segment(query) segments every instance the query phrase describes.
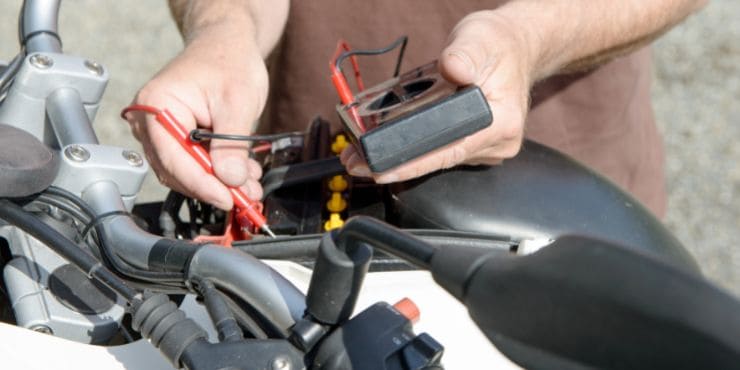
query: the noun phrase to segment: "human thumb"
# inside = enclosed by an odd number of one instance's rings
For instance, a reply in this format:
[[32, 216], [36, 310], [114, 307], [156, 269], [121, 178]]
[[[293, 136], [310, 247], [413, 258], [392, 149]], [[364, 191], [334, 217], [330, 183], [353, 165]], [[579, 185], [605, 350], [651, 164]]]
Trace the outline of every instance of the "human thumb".
[[247, 180], [249, 176], [248, 169], [247, 152], [246, 148], [240, 148], [228, 147], [232, 144], [223, 144], [211, 149], [211, 155], [213, 159], [214, 172], [220, 180], [229, 186], [235, 187], [242, 186]]
[[489, 41], [491, 29], [490, 23], [480, 15], [474, 13], [460, 21], [448, 38], [448, 43], [439, 57], [439, 66], [441, 74], [449, 81], [459, 85], [482, 84], [486, 73], [495, 62], [495, 50]]
[[473, 84], [475, 81], [478, 73], [475, 65], [467, 52], [458, 48], [453, 49], [447, 48], [442, 54], [440, 60], [440, 71], [447, 80], [458, 85], [466, 85]]
[[[259, 174], [250, 174], [248, 162], [248, 143], [243, 141], [221, 140], [212, 140], [210, 144], [210, 154], [212, 158], [214, 173], [220, 180], [229, 186], [238, 187], [244, 185], [249, 178], [258, 178]], [[223, 109], [213, 115], [213, 129], [214, 133], [231, 135], [249, 135], [251, 132], [251, 124], [247, 122], [252, 116], [243, 113], [236, 109], [233, 112]]]

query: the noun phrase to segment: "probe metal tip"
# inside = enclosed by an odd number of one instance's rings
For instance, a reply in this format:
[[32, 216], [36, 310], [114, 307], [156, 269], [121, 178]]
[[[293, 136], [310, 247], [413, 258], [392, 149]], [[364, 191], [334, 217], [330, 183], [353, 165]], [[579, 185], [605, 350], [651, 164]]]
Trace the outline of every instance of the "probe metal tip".
[[266, 224], [264, 224], [259, 228], [262, 230], [268, 235], [272, 238], [276, 238], [276, 236]]

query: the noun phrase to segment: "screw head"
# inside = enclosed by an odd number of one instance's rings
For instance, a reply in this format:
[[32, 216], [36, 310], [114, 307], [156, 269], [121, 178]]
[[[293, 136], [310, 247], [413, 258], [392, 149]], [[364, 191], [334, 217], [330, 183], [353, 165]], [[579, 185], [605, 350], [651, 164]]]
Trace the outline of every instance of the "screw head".
[[89, 151], [82, 146], [77, 144], [74, 144], [67, 147], [64, 152], [66, 157], [71, 160], [77, 162], [83, 162], [87, 161], [90, 157]]
[[93, 74], [98, 76], [102, 76], [104, 72], [104, 69], [102, 65], [94, 61], [89, 60], [85, 60], [84, 63], [85, 67]]
[[290, 370], [291, 366], [290, 362], [286, 359], [282, 357], [278, 357], [273, 360], [273, 361], [271, 365], [272, 370]]
[[144, 161], [142, 157], [138, 152], [130, 150], [124, 150], [122, 153], [123, 156], [131, 166], [136, 167], [140, 167], [143, 165]]
[[52, 329], [47, 326], [39, 324], [31, 327], [29, 329], [34, 331], [37, 332], [44, 334], [52, 335], [53, 333]]
[[29, 59], [30, 64], [35, 67], [39, 69], [47, 69], [51, 67], [54, 63], [52, 58], [46, 55], [42, 54], [33, 54]]

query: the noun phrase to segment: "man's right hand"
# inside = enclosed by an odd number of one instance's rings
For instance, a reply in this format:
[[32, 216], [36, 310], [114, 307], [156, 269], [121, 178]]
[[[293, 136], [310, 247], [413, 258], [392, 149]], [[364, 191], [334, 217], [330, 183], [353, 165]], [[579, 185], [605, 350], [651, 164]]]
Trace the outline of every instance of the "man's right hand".
[[[244, 37], [218, 25], [213, 25], [200, 31], [190, 40], [184, 51], [167, 65], [139, 91], [132, 103], [149, 105], [161, 109], [168, 109], [188, 131], [199, 127], [209, 129], [216, 133], [247, 135], [251, 133], [267, 99], [268, 89], [268, 74], [258, 47]], [[213, 163], [215, 176], [207, 174], [164, 129], [152, 116], [139, 113], [130, 113], [127, 117], [135, 137], [142, 143], [147, 157], [162, 184], [189, 196], [194, 197], [226, 210], [232, 209], [232, 198], [226, 186], [240, 187], [253, 199], [261, 199], [262, 190], [258, 180], [262, 174], [259, 164], [248, 157], [247, 142], [214, 140], [210, 144], [209, 150]], [[224, 42], [231, 39], [240, 41], [234, 43]]]

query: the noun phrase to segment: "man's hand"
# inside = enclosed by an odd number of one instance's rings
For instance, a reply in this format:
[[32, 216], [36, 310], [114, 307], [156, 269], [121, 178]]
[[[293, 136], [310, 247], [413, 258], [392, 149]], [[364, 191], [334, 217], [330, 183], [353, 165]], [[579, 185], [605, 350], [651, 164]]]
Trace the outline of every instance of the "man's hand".
[[[187, 44], [184, 51], [164, 68], [140, 90], [132, 103], [149, 105], [161, 109], [168, 109], [188, 131], [201, 126], [221, 134], [249, 135], [254, 125], [264, 107], [268, 94], [268, 73], [263, 59], [277, 43], [287, 18], [289, 4], [287, 0], [265, 2], [254, 0], [170, 0], [171, 10]], [[226, 210], [233, 208], [232, 198], [226, 186], [241, 187], [251, 199], [260, 199], [262, 195], [260, 183], [261, 169], [257, 162], [249, 159], [247, 144], [243, 142], [213, 140], [208, 144], [215, 176], [207, 174], [164, 129], [151, 115], [130, 113], [127, 118], [137, 139], [142, 143], [147, 157], [162, 184]]]
[[447, 46], [439, 57], [441, 72], [450, 81], [461, 85], [476, 84], [481, 88], [492, 110], [494, 121], [490, 127], [384, 173], [371, 173], [367, 165], [353, 147], [344, 150], [341, 157], [350, 174], [365, 177], [373, 177], [378, 184], [401, 181], [460, 164], [494, 164], [518, 154], [524, 134], [524, 124], [528, 109], [528, 95], [532, 84], [555, 74], [584, 70], [597, 66], [646, 44], [705, 4], [707, 0], [656, 0], [648, 2], [641, 0], [554, 0], [548, 1], [526, 0], [513, 0], [494, 10], [473, 13], [464, 18], [451, 33]]
[[[188, 45], [184, 52], [173, 60], [138, 93], [134, 100], [134, 104], [144, 104], [171, 111], [188, 131], [200, 127], [210, 129], [217, 133], [246, 135], [251, 133], [253, 126], [265, 104], [268, 87], [268, 79], [265, 65], [258, 51], [235, 45], [209, 42], [209, 34], [202, 34]], [[261, 174], [260, 166], [249, 158], [246, 143], [233, 141], [213, 140], [209, 149], [216, 177], [207, 174], [178, 144], [151, 115], [129, 114], [128, 118], [135, 136], [142, 143], [147, 157], [162, 184], [183, 193], [213, 204], [222, 209], [229, 209], [233, 206], [230, 194], [225, 185], [240, 187], [253, 199], [260, 199], [262, 191], [258, 181]]]
[[478, 84], [486, 98], [494, 115], [494, 123], [485, 129], [384, 173], [372, 174], [365, 162], [351, 145], [340, 156], [350, 174], [363, 177], [373, 177], [377, 183], [388, 183], [415, 178], [439, 169], [447, 168], [460, 164], [495, 164], [518, 153], [523, 139], [524, 121], [528, 107], [528, 96], [531, 83], [531, 59], [526, 39], [514, 32], [516, 27], [492, 12], [476, 12], [463, 19], [451, 33], [447, 46], [440, 56], [440, 69], [445, 78], [458, 85]]

